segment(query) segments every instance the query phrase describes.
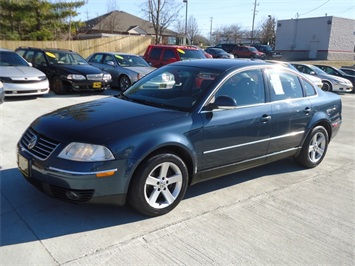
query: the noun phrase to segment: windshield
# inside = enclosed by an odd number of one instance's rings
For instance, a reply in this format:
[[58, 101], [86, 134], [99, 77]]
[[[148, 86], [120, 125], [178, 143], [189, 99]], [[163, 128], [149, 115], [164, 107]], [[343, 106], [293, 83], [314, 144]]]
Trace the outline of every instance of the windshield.
[[138, 56], [133, 55], [115, 54], [115, 58], [118, 64], [123, 67], [150, 67], [150, 65], [142, 58]]
[[73, 65], [84, 64], [88, 64], [86, 60], [78, 54], [73, 52], [61, 50], [57, 50], [59, 51], [46, 51], [45, 53], [48, 59], [51, 64], [62, 64]]
[[177, 50], [179, 53], [181, 60], [198, 59], [204, 59], [206, 58], [202, 52], [198, 49], [177, 49]]
[[0, 54], [0, 66], [29, 66], [29, 65], [25, 59], [18, 54], [14, 52], [8, 51], [10, 52], [5, 51], [1, 51]]
[[313, 71], [318, 75], [330, 75], [328, 74], [319, 68], [315, 66], [311, 65], [309, 66], [312, 70]]
[[122, 94], [126, 99], [148, 105], [169, 109], [184, 111], [191, 111], [195, 104], [201, 96], [203, 91], [209, 87], [209, 86], [220, 73], [215, 70], [201, 68], [189, 67], [186, 66], [182, 67], [169, 66], [154, 71], [137, 82], [129, 89]]

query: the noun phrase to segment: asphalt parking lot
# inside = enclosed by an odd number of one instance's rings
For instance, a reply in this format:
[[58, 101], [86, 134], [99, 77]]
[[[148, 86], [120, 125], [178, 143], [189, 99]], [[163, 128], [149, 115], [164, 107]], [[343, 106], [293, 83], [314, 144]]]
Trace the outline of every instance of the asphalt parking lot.
[[289, 159], [199, 184], [189, 188], [185, 198], [176, 209], [164, 216], [148, 219], [128, 207], [96, 205], [75, 205], [52, 199], [38, 191], [24, 180], [16, 165], [16, 143], [29, 124], [38, 116], [64, 106], [107, 96], [118, 92], [109, 90], [102, 94], [69, 95], [58, 96], [51, 93], [43, 97], [10, 99], [0, 106], [0, 152], [1, 180], [0, 265], [193, 265], [355, 265], [355, 259], [355, 149], [354, 140], [355, 94], [342, 94], [343, 104], [343, 125], [337, 137], [330, 143], [327, 155], [319, 168], [305, 170]]

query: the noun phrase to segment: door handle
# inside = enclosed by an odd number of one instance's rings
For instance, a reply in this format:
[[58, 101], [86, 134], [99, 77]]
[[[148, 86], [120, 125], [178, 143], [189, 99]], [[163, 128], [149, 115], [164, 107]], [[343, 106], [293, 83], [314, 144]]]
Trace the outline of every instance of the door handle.
[[271, 120], [271, 116], [266, 114], [264, 114], [261, 118], [261, 122], [264, 123], [266, 123], [270, 121]]
[[307, 115], [308, 114], [311, 112], [311, 108], [307, 107], [304, 109], [304, 111]]

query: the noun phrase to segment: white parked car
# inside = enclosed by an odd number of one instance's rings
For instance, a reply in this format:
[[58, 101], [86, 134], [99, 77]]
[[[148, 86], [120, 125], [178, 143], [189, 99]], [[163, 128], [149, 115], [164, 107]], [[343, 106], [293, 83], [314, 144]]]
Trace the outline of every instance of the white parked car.
[[1, 80], [3, 84], [4, 88], [4, 92], [6, 97], [15, 96], [36, 96], [46, 94], [49, 92], [49, 83], [47, 78], [45, 74], [39, 70], [31, 66], [25, 59], [15, 52], [10, 50], [4, 49], [0, 49], [0, 70]]
[[348, 80], [344, 78], [331, 75], [328, 74], [316, 66], [305, 64], [292, 63], [293, 66], [299, 71], [306, 74], [314, 75], [322, 79], [323, 85], [322, 90], [326, 91], [341, 92], [351, 92], [353, 91], [353, 87], [352, 83]]

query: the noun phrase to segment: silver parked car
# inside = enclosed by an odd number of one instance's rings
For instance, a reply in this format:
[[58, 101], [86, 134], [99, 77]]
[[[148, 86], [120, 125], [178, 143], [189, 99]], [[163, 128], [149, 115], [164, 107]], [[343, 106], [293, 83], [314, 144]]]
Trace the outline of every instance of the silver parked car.
[[4, 98], [5, 94], [3, 84], [0, 80], [0, 104], [4, 102]]
[[325, 72], [319, 68], [313, 65], [305, 64], [292, 63], [293, 66], [299, 71], [306, 74], [315, 75], [320, 78], [322, 79], [323, 85], [322, 90], [326, 91], [341, 92], [350, 92], [353, 90], [353, 86], [351, 82], [348, 80], [344, 78], [336, 76], [331, 75]]
[[125, 91], [133, 83], [155, 69], [155, 68], [151, 66], [141, 57], [137, 55], [123, 53], [113, 52], [98, 52], [90, 55], [87, 60], [90, 64], [107, 72], [111, 74], [113, 80], [111, 86], [119, 88], [121, 91]]
[[39, 70], [31, 66], [25, 59], [15, 52], [10, 50], [0, 48], [0, 78], [4, 88], [4, 92], [6, 97], [13, 96], [36, 96], [46, 94], [49, 92], [49, 83], [47, 78], [45, 74]]

